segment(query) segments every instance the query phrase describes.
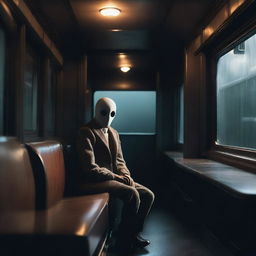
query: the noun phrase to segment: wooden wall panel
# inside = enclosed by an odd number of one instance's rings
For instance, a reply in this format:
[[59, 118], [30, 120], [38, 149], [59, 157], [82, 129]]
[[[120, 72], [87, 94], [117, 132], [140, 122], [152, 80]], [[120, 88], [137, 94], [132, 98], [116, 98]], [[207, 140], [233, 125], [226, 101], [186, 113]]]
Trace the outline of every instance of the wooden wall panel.
[[23, 0], [10, 0], [8, 3], [14, 8], [16, 12], [23, 16], [27, 23], [32, 29], [39, 38], [44, 44], [58, 63], [61, 65], [63, 64], [63, 58], [61, 54], [55, 45], [53, 41], [51, 41], [47, 34], [45, 32], [42, 27], [39, 23]]
[[201, 94], [201, 90], [203, 82], [203, 75], [204, 71], [203, 66], [203, 55], [194, 55], [195, 50], [198, 46], [195, 40], [185, 51], [185, 72], [184, 95], [184, 151], [184, 157], [188, 157], [192, 158], [195, 157], [199, 157], [201, 152], [201, 142], [203, 135], [202, 128], [200, 122], [202, 121], [200, 116], [201, 112], [202, 103]]
[[57, 131], [57, 136], [61, 138], [65, 143], [74, 143], [76, 139], [77, 134], [79, 127], [90, 119], [90, 101], [88, 100], [90, 93], [90, 89], [88, 88], [87, 77], [87, 57], [81, 57], [83, 58], [64, 60], [62, 86], [59, 86], [58, 95], [58, 110], [57, 114], [58, 118]]

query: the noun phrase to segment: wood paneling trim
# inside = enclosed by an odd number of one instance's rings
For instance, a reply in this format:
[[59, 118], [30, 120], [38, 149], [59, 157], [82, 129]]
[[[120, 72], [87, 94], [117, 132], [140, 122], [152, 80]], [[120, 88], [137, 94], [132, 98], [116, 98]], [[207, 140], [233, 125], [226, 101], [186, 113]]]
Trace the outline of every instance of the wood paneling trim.
[[0, 18], [3, 24], [8, 30], [8, 32], [16, 32], [17, 28], [17, 26], [13, 16], [10, 9], [9, 8], [3, 0], [1, 1], [0, 2]]
[[28, 7], [24, 2], [23, 0], [10, 0], [9, 4], [10, 3], [13, 7], [13, 3], [16, 8], [15, 8], [25, 19], [29, 25], [36, 34], [41, 40], [48, 49], [49, 49], [53, 56], [60, 65], [63, 65], [63, 58], [61, 54], [55, 45], [50, 39], [41, 26], [33, 15], [29, 8]]
[[253, 0], [239, 0], [235, 1], [233, 0], [229, 0], [223, 7], [216, 15], [208, 25], [203, 29], [199, 35], [199, 37], [201, 36], [203, 40], [202, 41], [202, 42], [195, 51], [196, 54], [206, 50], [208, 47], [222, 31], [226, 30], [226, 28], [230, 26], [230, 25], [239, 15], [252, 6], [256, 2]]
[[199, 157], [201, 148], [201, 128], [200, 122], [201, 102], [201, 93], [200, 91], [204, 80], [202, 76], [204, 71], [203, 66], [204, 62], [201, 55], [194, 56], [194, 52], [196, 45], [196, 40], [186, 49], [185, 56], [185, 71], [184, 94], [184, 156], [192, 158], [193, 157]]

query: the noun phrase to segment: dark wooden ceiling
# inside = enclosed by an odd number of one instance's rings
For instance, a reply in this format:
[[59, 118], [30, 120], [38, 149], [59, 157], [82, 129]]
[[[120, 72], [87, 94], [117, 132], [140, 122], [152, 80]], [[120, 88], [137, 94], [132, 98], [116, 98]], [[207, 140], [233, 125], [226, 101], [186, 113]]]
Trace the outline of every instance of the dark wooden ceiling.
[[[194, 36], [206, 18], [220, 4], [221, 0], [110, 0], [25, 0], [25, 1], [49, 35], [55, 42], [64, 55], [68, 53], [78, 53], [85, 52], [90, 56], [95, 56], [96, 59], [91, 58], [91, 64], [102, 68], [104, 66], [117, 68], [120, 64], [120, 58], [119, 53], [126, 53], [129, 57], [130, 65], [138, 65], [144, 68], [151, 68], [155, 61], [152, 55], [167, 51], [173, 52], [174, 56], [177, 54], [177, 47], [181, 52], [185, 46]], [[100, 8], [111, 5], [117, 7], [122, 11], [119, 16], [111, 18], [101, 16], [99, 12]]]

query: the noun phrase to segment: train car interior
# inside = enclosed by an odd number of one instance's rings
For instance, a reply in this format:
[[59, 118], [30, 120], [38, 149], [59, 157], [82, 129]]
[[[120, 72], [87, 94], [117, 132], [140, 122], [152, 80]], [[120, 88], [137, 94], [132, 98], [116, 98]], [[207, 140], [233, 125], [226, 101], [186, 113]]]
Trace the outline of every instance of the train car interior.
[[[119, 256], [131, 255], [166, 256], [256, 256], [256, 78], [256, 2], [252, 0], [0, 0], [0, 256], [33, 255]], [[116, 229], [121, 218], [122, 201], [113, 199], [108, 191], [86, 193], [86, 182], [83, 193], [79, 189], [84, 180], [80, 179], [81, 168], [78, 150], [79, 131], [96, 116], [97, 102], [103, 98], [111, 98], [117, 106], [111, 128], [107, 128], [107, 146], [111, 147], [111, 136], [117, 136], [117, 154], [109, 151], [111, 156], [120, 157], [119, 148], [123, 150], [123, 157], [133, 179], [123, 181], [134, 185], [133, 180], [149, 188], [155, 195], [155, 201], [147, 217], [141, 235], [151, 241], [137, 250], [133, 241], [133, 251], [116, 251], [115, 242], [119, 238]], [[95, 154], [90, 161], [99, 161], [96, 151], [99, 139], [91, 132], [86, 141]], [[120, 178], [116, 173], [108, 170], [108, 180]]]

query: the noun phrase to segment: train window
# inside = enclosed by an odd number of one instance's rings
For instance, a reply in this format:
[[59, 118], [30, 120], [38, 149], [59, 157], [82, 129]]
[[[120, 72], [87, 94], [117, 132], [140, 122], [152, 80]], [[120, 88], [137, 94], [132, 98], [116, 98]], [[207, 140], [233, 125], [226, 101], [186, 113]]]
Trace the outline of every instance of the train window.
[[228, 145], [246, 148], [256, 149], [256, 132], [255, 134], [256, 126], [256, 35], [254, 35], [249, 38], [235, 47], [224, 55], [219, 58], [217, 65], [217, 143], [223, 145]]
[[4, 81], [5, 75], [4, 77], [5, 71], [4, 73], [5, 67], [5, 35], [4, 31], [0, 28], [0, 134], [3, 134], [4, 126]]
[[24, 127], [25, 131], [35, 133], [37, 130], [37, 114], [38, 110], [37, 106], [38, 102], [38, 92], [39, 60], [38, 56], [29, 48], [27, 48], [26, 53], [25, 65], [24, 84]]
[[56, 108], [56, 104], [57, 84], [57, 71], [53, 64], [51, 63], [48, 77], [47, 86], [47, 93], [46, 97], [47, 103], [47, 113], [46, 117], [47, 117], [46, 127], [46, 131], [47, 135], [53, 136], [55, 132], [55, 124]]
[[113, 128], [114, 128], [121, 134], [144, 134], [150, 135], [155, 134], [156, 112], [156, 91], [96, 91], [94, 94], [94, 106], [99, 98], [108, 97], [112, 99], [116, 102], [117, 106], [117, 114], [112, 124]]
[[184, 142], [184, 88], [183, 84], [180, 88], [179, 93], [179, 117], [178, 134], [178, 142], [179, 144], [183, 144]]

